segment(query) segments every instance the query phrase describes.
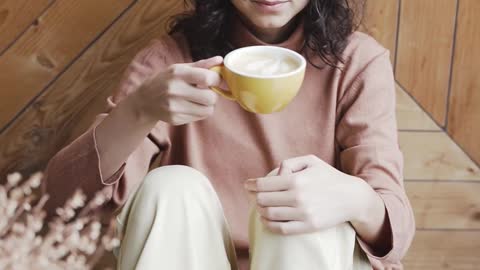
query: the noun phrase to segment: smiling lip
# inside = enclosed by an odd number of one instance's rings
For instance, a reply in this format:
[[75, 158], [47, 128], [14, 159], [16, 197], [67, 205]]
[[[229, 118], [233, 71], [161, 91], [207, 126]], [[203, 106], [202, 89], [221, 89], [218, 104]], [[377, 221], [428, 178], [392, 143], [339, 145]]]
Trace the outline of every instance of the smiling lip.
[[281, 4], [284, 4], [288, 2], [289, 1], [253, 1], [254, 5], [255, 3], [259, 9], [264, 12], [269, 13], [274, 13], [280, 11], [283, 5]]
[[286, 1], [252, 1], [254, 2], [261, 5], [272, 6], [274, 6], [288, 2]]

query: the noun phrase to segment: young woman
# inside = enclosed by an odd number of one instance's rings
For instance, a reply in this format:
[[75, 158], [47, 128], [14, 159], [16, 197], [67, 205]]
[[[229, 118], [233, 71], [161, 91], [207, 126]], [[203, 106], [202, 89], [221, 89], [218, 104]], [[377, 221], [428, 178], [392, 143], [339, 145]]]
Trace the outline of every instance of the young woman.
[[[397, 143], [394, 82], [388, 51], [367, 35], [356, 32], [354, 8], [348, 0], [195, 0], [193, 12], [176, 17], [169, 36], [154, 40], [133, 59], [116, 93], [108, 99], [108, 112], [99, 116], [92, 128], [56, 155], [47, 168], [47, 191], [56, 196], [49, 203], [53, 209], [78, 187], [90, 194], [108, 185], [112, 192], [111, 203], [123, 238], [118, 259], [118, 269], [249, 269], [259, 269], [403, 269], [400, 262], [411, 242], [414, 232], [412, 209], [404, 192], [402, 176], [402, 156]], [[305, 79], [299, 94], [283, 111], [268, 115], [248, 113], [236, 103], [218, 96], [208, 87], [220, 85], [222, 81], [218, 74], [208, 69], [221, 64], [226, 53], [238, 47], [266, 44], [285, 47], [303, 54], [308, 61]], [[249, 225], [249, 206], [253, 209]]]

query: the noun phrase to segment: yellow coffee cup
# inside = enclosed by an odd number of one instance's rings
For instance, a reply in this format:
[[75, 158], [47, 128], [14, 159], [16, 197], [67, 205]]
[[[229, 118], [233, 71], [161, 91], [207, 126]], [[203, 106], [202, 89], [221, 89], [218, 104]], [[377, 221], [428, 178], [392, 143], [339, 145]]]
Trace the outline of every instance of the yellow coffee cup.
[[214, 71], [220, 74], [228, 86], [229, 90], [225, 90], [218, 87], [209, 87], [214, 91], [226, 98], [238, 102], [245, 110], [255, 113], [266, 114], [281, 111], [292, 101], [299, 91], [303, 82], [306, 66], [306, 61], [304, 57], [297, 52], [284, 48], [272, 46], [251, 46], [234, 50], [225, 56], [223, 65], [210, 68]]

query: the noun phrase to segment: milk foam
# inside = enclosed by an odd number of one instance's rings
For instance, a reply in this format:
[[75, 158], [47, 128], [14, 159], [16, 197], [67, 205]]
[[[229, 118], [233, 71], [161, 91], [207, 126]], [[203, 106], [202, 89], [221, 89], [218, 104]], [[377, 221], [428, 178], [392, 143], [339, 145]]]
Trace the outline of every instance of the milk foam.
[[233, 61], [232, 66], [237, 71], [248, 74], [264, 76], [279, 75], [291, 72], [297, 69], [298, 65], [295, 60], [291, 59], [290, 57], [284, 56], [257, 55], [256, 55], [242, 55], [236, 57], [235, 61]]

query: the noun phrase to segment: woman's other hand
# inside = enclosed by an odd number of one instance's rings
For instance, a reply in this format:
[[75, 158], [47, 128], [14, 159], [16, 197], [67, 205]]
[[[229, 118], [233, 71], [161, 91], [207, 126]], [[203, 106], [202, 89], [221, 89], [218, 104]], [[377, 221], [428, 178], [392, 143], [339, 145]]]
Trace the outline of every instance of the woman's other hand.
[[[362, 221], [369, 218], [369, 212], [380, 198], [366, 182], [358, 178], [345, 174], [312, 154], [283, 161], [278, 169], [273, 171], [265, 177], [256, 179], [250, 179], [245, 182], [245, 187], [254, 199], [262, 221], [267, 228], [274, 232], [282, 234], [293, 234], [313, 232], [333, 227], [341, 223], [348, 222]], [[380, 202], [380, 208], [384, 204]]]

